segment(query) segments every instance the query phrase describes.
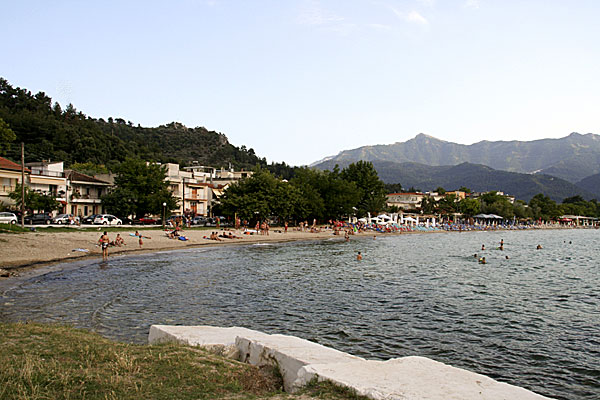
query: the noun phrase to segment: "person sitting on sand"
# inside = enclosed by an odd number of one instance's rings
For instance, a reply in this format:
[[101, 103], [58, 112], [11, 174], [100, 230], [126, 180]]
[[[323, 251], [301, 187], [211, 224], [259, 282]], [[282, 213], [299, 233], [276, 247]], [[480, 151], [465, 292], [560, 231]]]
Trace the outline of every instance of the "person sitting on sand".
[[118, 233], [113, 243], [115, 244], [113, 245], [120, 247], [127, 244], [124, 243], [124, 239], [121, 237], [119, 233]]
[[210, 236], [210, 239], [213, 240], [220, 241], [224, 241], [218, 237], [217, 232], [212, 232]]

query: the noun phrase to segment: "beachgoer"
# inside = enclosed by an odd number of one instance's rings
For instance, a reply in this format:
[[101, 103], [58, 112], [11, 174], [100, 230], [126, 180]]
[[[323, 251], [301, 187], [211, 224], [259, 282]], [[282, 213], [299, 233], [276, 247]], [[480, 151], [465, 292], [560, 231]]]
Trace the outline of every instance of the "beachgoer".
[[476, 252], [473, 256], [475, 258], [479, 257], [478, 256]]
[[542, 249], [542, 248], [541, 244], [538, 244], [536, 248], [536, 249], [540, 250], [538, 249]]
[[139, 248], [142, 248], [143, 242], [143, 237], [137, 230], [135, 233], [136, 238], [137, 236], [138, 238]]
[[288, 229], [288, 222], [286, 221], [284, 225], [284, 233], [287, 233]]
[[357, 255], [357, 261], [363, 260], [361, 259], [363, 258], [361, 252], [359, 251]]
[[100, 238], [99, 241], [98, 241], [101, 247], [102, 251], [103, 259], [107, 259], [108, 257], [108, 249], [110, 241], [109, 239], [106, 231], [105, 230], [103, 234]]
[[483, 257], [479, 259], [479, 263], [482, 264], [486, 264], [486, 260], [485, 257]]
[[114, 242], [115, 246], [122, 247], [120, 246], [125, 245], [123, 238], [121, 237], [119, 233], [118, 233], [116, 237]]
[[485, 246], [483, 243], [481, 249], [483, 251], [485, 250]]
[[509, 259], [509, 256], [507, 255], [504, 257], [507, 259]]

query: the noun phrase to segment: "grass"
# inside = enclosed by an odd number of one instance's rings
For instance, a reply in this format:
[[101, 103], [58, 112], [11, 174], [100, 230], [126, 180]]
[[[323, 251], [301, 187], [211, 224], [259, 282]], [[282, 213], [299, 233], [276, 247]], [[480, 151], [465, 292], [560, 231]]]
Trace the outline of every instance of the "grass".
[[30, 230], [27, 226], [24, 228], [21, 227], [20, 224], [12, 224], [0, 223], [0, 233], [18, 233], [29, 232]]
[[292, 395], [283, 393], [281, 377], [273, 369], [262, 369], [218, 356], [202, 349], [175, 344], [147, 345], [137, 345], [113, 342], [94, 333], [65, 326], [31, 323], [0, 323], [0, 399], [219, 399], [362, 399], [346, 389], [340, 389], [331, 384], [313, 382], [299, 394]]

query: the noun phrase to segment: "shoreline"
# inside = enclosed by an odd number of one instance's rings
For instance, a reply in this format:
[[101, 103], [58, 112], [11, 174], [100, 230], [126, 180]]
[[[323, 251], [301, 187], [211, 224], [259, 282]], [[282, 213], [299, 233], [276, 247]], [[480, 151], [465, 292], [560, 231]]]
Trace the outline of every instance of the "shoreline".
[[[0, 282], [20, 273], [58, 264], [101, 258], [102, 254], [100, 247], [96, 244], [103, 228], [97, 228], [101, 230], [75, 230], [68, 232], [53, 232], [40, 229], [35, 232], [18, 233], [14, 234], [0, 233], [0, 253], [3, 257], [0, 261], [0, 269], [9, 276], [0, 277]], [[315, 233], [292, 230], [285, 233], [277, 229], [271, 231], [269, 235], [244, 235], [241, 230], [191, 229], [182, 230], [182, 234], [188, 237], [188, 241], [169, 239], [161, 228], [141, 230], [141, 234], [152, 238], [143, 240], [143, 247], [139, 248], [137, 237], [129, 236], [137, 229], [133, 228], [109, 232], [109, 237], [112, 241], [119, 232], [125, 240], [125, 245], [121, 247], [109, 247], [109, 261], [111, 256], [135, 255], [167, 251], [173, 251], [211, 246], [233, 246], [262, 243], [282, 243], [299, 241], [335, 239], [344, 240], [343, 235], [334, 235], [330, 229]], [[425, 231], [420, 230], [384, 233], [371, 231], [356, 233], [350, 237], [363, 237], [414, 234], [484, 232], [512, 231], [508, 229], [480, 230], [440, 230]], [[203, 238], [215, 231], [219, 233], [230, 232], [242, 239], [224, 239], [220, 241], [210, 240]], [[539, 229], [586, 229], [583, 227], [551, 227], [547, 226]], [[78, 251], [83, 248], [88, 251]]]
[[[8, 271], [11, 276], [18, 276], [19, 273], [62, 263], [68, 263], [102, 257], [101, 249], [95, 244], [102, 231], [46, 232], [39, 230], [35, 232], [20, 234], [12, 234], [0, 233], [0, 252], [2, 256], [0, 263], [0, 268]], [[203, 239], [214, 230], [182, 230], [182, 234], [188, 237], [189, 241], [182, 241], [168, 238], [161, 228], [141, 231], [142, 235], [151, 237], [151, 239], [143, 239], [143, 245], [140, 249], [136, 237], [131, 237], [128, 229], [118, 232], [109, 232], [108, 236], [112, 241], [119, 232], [127, 245], [120, 247], [109, 247], [109, 261], [111, 256], [136, 255], [166, 251], [173, 251], [205, 247], [222, 246], [233, 246], [263, 243], [281, 243], [301, 241], [335, 239], [344, 240], [343, 235], [334, 236], [332, 230], [325, 230], [317, 233], [294, 231], [283, 232], [271, 231], [269, 235], [245, 235], [239, 230], [218, 230], [219, 234], [229, 231], [242, 239], [224, 239], [220, 241]], [[448, 233], [444, 230], [423, 232], [419, 231], [391, 233], [367, 232], [355, 233], [351, 237], [387, 236], [392, 235], [430, 233]], [[86, 248], [87, 252], [76, 250]]]

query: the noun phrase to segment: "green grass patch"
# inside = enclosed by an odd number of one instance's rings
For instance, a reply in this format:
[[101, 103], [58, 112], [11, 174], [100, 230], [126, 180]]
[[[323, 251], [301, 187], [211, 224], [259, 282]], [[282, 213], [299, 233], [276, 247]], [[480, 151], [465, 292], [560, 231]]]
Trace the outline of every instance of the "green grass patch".
[[0, 323], [0, 399], [217, 399], [303, 399], [311, 398], [328, 399], [360, 399], [351, 392], [326, 383], [313, 383], [297, 395], [283, 394], [281, 377], [271, 369], [262, 369], [218, 356], [199, 348], [175, 344], [147, 345], [137, 345], [114, 342], [88, 331], [62, 326], [32, 323]]
[[18, 224], [12, 224], [0, 223], [0, 233], [20, 233], [29, 232], [30, 230], [27, 226], [27, 225], [23, 228]]

